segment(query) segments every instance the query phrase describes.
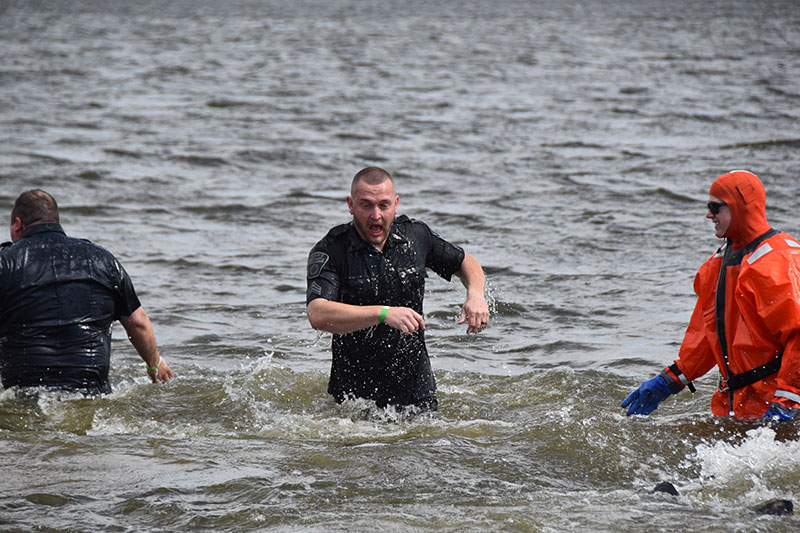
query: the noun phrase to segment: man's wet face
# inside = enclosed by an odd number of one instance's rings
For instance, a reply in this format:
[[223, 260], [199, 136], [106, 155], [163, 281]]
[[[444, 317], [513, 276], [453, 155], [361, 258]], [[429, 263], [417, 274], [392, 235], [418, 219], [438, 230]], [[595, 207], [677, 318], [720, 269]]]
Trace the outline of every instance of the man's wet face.
[[396, 215], [399, 202], [399, 198], [396, 193], [392, 182], [388, 179], [377, 185], [371, 185], [362, 180], [358, 183], [353, 195], [347, 198], [347, 202], [354, 220], [357, 231], [364, 240], [381, 251], [387, 239], [392, 223]]

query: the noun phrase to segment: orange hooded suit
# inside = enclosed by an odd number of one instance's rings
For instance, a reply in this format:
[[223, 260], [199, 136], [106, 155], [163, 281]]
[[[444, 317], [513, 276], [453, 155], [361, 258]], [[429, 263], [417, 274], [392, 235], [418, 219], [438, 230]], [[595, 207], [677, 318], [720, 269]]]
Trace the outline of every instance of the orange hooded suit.
[[674, 393], [681, 389], [709, 371], [716, 365], [721, 374], [719, 387], [712, 399], [712, 413], [716, 416], [733, 416], [743, 419], [758, 419], [765, 413], [773, 401], [789, 407], [800, 407], [800, 243], [789, 235], [772, 230], [767, 222], [765, 212], [766, 196], [763, 184], [754, 174], [744, 171], [734, 171], [721, 176], [712, 184], [709, 193], [728, 204], [731, 212], [731, 222], [725, 236], [728, 242], [701, 266], [695, 277], [694, 286], [698, 299], [676, 361], [662, 373]]

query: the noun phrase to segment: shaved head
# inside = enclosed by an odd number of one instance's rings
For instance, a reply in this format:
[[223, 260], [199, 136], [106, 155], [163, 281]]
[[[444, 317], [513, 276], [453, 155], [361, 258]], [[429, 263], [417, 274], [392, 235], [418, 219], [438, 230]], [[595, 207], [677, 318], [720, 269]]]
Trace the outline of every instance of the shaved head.
[[382, 168], [374, 166], [370, 166], [361, 170], [355, 175], [351, 184], [351, 196], [355, 196], [358, 185], [362, 181], [369, 185], [378, 185], [387, 180], [391, 182], [393, 190], [395, 189], [395, 185], [394, 180], [390, 174]]

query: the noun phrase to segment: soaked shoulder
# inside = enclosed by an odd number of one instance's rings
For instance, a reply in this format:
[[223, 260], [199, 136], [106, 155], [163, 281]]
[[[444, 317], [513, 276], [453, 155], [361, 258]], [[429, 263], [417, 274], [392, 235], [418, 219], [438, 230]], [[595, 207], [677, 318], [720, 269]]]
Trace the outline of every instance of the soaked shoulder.
[[113, 253], [104, 247], [86, 239], [66, 236], [61, 242], [58, 247], [63, 253], [67, 253], [74, 258], [80, 257], [84, 261], [93, 266], [95, 272], [105, 271], [114, 275], [120, 274], [123, 270], [122, 265]]
[[426, 223], [417, 219], [407, 217], [403, 215], [407, 228], [405, 232], [406, 235], [413, 235], [419, 238], [422, 238], [445, 241], [437, 232]]
[[87, 239], [80, 238], [66, 237], [67, 246], [77, 250], [79, 249], [84, 251], [88, 255], [115, 260], [116, 259], [112, 253], [104, 247], [93, 242]]
[[314, 249], [334, 247], [334, 246], [341, 245], [346, 241], [349, 228], [351, 227], [351, 223], [344, 223], [331, 228], [325, 236], [315, 244]]
[[394, 224], [397, 228], [399, 230], [404, 233], [417, 232], [422, 231], [428, 233], [432, 232], [429, 226], [424, 222], [415, 218], [411, 218], [406, 215], [399, 215], [394, 219]]

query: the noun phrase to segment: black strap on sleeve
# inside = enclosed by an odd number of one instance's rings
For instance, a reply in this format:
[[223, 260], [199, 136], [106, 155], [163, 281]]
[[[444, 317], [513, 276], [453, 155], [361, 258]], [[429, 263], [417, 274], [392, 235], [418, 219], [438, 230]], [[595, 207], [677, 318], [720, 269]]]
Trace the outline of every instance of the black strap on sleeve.
[[[668, 367], [669, 371], [673, 373], [675, 376], [679, 377], [683, 374], [679, 368], [678, 368], [677, 364], [674, 363]], [[692, 382], [687, 380], [686, 387], [688, 387], [691, 392], [694, 393], [696, 392], [696, 388], [694, 386]], [[682, 390], [683, 384], [681, 380], [678, 384]], [[674, 391], [677, 392], [679, 391]]]

